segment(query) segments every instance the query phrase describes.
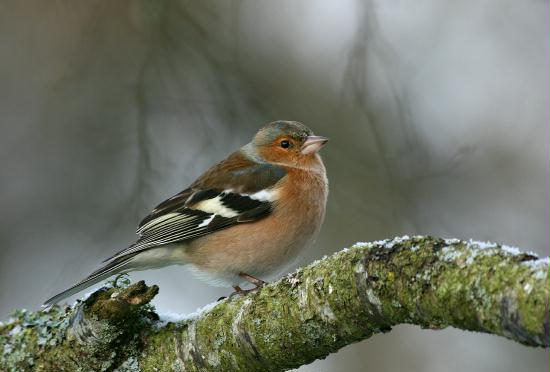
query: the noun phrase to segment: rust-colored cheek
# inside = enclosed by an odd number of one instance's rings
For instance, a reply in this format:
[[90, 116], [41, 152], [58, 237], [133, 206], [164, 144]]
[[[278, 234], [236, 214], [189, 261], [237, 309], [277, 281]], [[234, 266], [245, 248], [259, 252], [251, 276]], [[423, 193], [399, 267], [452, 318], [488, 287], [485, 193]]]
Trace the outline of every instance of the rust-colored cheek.
[[267, 146], [259, 149], [258, 153], [264, 160], [272, 162], [282, 163], [293, 162], [294, 158], [291, 150], [286, 150], [281, 148], [277, 146]]

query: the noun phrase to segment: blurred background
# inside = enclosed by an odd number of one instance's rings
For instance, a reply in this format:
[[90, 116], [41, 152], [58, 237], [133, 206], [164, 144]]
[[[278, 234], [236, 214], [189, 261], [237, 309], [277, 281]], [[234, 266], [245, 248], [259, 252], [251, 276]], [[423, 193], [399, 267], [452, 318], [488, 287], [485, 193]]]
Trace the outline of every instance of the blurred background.
[[[100, 261], [134, 241], [136, 225], [156, 204], [186, 187], [209, 166], [249, 140], [261, 124], [277, 119], [300, 120], [331, 140], [323, 152], [331, 187], [326, 222], [317, 243], [302, 257], [302, 265], [358, 241], [367, 241], [407, 234], [425, 234], [501, 242], [548, 256], [549, 197], [548, 129], [549, 3], [541, 0], [429, 0], [175, 1], [3, 1], [0, 5], [0, 158], [0, 203], [3, 217], [0, 226], [0, 319], [6, 320], [12, 308], [36, 309], [47, 298], [87, 275]], [[454, 330], [434, 331], [399, 325], [393, 331], [347, 347], [324, 360], [302, 367], [300, 371], [548, 371], [548, 350], [528, 348], [499, 337]], [[202, 284], [182, 268], [174, 267], [131, 275], [159, 285], [161, 290], [154, 303], [160, 311], [187, 313], [229, 292]]]

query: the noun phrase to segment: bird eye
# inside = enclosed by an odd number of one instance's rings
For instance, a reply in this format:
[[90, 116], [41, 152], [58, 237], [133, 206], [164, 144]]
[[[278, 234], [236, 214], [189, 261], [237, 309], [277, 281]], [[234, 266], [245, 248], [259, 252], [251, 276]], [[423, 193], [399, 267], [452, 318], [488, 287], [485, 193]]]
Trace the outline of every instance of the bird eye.
[[286, 148], [285, 149], [290, 147], [290, 142], [287, 140], [282, 140], [280, 144], [282, 148]]

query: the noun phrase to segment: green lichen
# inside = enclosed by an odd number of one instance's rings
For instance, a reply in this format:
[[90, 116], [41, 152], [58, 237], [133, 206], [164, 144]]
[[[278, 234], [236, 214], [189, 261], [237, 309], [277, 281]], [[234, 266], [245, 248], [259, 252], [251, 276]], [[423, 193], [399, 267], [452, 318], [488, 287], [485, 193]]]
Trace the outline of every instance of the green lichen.
[[10, 322], [0, 328], [0, 370], [12, 372], [27, 371], [35, 368], [36, 355], [46, 349], [53, 348], [62, 343], [65, 337], [66, 330], [69, 326], [71, 317], [73, 310], [66, 306], [64, 307], [55, 307], [37, 312], [32, 312], [24, 310], [18, 310], [12, 313]]
[[[500, 334], [530, 345], [540, 344], [548, 328], [547, 311], [539, 302], [548, 297], [548, 266], [520, 265], [525, 261], [535, 260], [536, 257], [486, 243], [447, 241], [426, 237], [420, 237], [393, 244], [389, 247], [386, 243], [371, 247], [372, 252], [366, 270], [375, 276], [380, 276], [380, 280], [370, 284], [384, 301], [384, 311], [392, 319], [432, 328], [454, 326], [470, 330]], [[401, 270], [397, 281], [392, 280], [395, 270]], [[503, 308], [513, 313], [503, 316]], [[409, 249], [411, 245], [422, 248]], [[395, 305], [397, 299], [401, 307]]]
[[18, 311], [13, 314], [10, 322], [0, 327], [0, 370], [12, 372], [70, 371], [81, 372], [95, 371], [116, 372], [136, 372], [140, 370], [137, 357], [142, 347], [142, 330], [152, 324], [149, 301], [156, 292], [156, 287], [145, 287], [142, 282], [129, 286], [118, 286], [98, 291], [83, 302], [78, 302], [75, 308], [55, 306], [39, 312]]
[[135, 357], [130, 357], [124, 361], [121, 365], [114, 370], [114, 372], [140, 372], [140, 368], [139, 366], [138, 359]]
[[[547, 306], [536, 302], [548, 300], [548, 267], [543, 265], [521, 265], [522, 260], [532, 260], [529, 256], [512, 254], [499, 246], [424, 237], [402, 238], [358, 245], [301, 269], [255, 294], [222, 302], [202, 317], [168, 333], [162, 329], [151, 335], [152, 345], [160, 339], [166, 340], [179, 337], [179, 341], [169, 341], [169, 345], [181, 346], [182, 353], [174, 357], [186, 371], [202, 370], [213, 371], [280, 371], [298, 366], [323, 357], [345, 345], [381, 332], [386, 332], [395, 324], [410, 323], [433, 329], [451, 326], [469, 330], [499, 334], [530, 345], [548, 345], [543, 336], [548, 333]], [[150, 351], [158, 346], [146, 349], [142, 359], [144, 371], [160, 362]], [[509, 307], [504, 307], [503, 300], [510, 301]], [[503, 308], [513, 313], [505, 315]]]
[[405, 237], [371, 243], [361, 243], [300, 269], [277, 282], [267, 285], [258, 292], [223, 300], [193, 319], [167, 324], [158, 321], [149, 302], [159, 289], [140, 282], [130, 285], [119, 278], [107, 288], [98, 291], [74, 309], [55, 307], [45, 313], [17, 312], [8, 324], [0, 325], [0, 371], [104, 371], [108, 372], [191, 371], [283, 371], [323, 358], [341, 347], [391, 329], [395, 324], [408, 323], [434, 329], [452, 327], [501, 335], [528, 345], [548, 346], [548, 261], [494, 244], [422, 237]]

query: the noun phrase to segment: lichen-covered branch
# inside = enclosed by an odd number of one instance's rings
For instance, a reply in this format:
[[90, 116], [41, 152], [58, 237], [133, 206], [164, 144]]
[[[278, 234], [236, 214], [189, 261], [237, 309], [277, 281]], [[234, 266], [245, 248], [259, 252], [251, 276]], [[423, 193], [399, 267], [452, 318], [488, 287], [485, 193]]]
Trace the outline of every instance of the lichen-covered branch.
[[301, 269], [254, 293], [223, 300], [194, 316], [170, 323], [158, 319], [149, 303], [157, 291], [157, 287], [147, 287], [141, 282], [122, 289], [112, 288], [101, 290], [73, 308], [56, 307], [44, 312], [16, 312], [11, 322], [0, 326], [0, 370], [7, 371], [284, 371], [322, 358], [344, 346], [390, 330], [396, 324], [407, 323], [435, 329], [451, 326], [461, 329], [496, 334], [530, 346], [549, 347], [549, 261], [508, 247], [485, 243], [422, 237], [404, 237], [372, 243], [360, 243]]

